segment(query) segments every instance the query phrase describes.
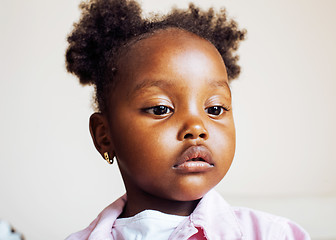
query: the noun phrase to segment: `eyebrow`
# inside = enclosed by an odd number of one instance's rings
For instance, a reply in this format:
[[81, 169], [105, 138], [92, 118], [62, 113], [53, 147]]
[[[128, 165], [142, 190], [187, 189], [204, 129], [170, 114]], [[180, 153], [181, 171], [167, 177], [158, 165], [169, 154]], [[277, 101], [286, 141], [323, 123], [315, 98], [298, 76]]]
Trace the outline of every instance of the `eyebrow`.
[[230, 88], [227, 82], [223, 80], [218, 80], [220, 81], [211, 81], [210, 86], [215, 87], [219, 87]]
[[[136, 92], [146, 88], [154, 87], [158, 87], [164, 89], [165, 89], [174, 85], [172, 82], [173, 81], [165, 80], [161, 80], [145, 80], [142, 82], [136, 85], [135, 88], [130, 90], [127, 95], [130, 96], [134, 94]], [[229, 93], [231, 98], [231, 90], [228, 83], [224, 80], [219, 80], [217, 81], [210, 81], [209, 86], [216, 89], [216, 88], [220, 87], [225, 88]]]
[[130, 96], [134, 94], [134, 93], [143, 89], [153, 87], [157, 87], [165, 89], [165, 88], [170, 87], [173, 85], [171, 81], [167, 80], [144, 80], [144, 81], [136, 85], [134, 89], [132, 89], [128, 92], [128, 96]]
[[211, 81], [210, 86], [216, 89], [216, 88], [220, 87], [225, 88], [229, 93], [231, 98], [231, 89], [227, 81], [223, 80], [219, 80], [217, 81]]

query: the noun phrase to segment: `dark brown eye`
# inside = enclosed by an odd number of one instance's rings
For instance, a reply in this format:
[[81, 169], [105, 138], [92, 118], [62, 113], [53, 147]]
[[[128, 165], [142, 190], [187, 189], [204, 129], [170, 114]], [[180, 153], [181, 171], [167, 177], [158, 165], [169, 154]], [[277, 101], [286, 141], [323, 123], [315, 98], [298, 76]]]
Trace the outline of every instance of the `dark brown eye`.
[[156, 115], [163, 115], [168, 114], [172, 111], [169, 107], [161, 105], [157, 106], [156, 106], [146, 109], [145, 111], [148, 113]]
[[217, 116], [222, 114], [224, 112], [224, 108], [221, 106], [215, 106], [207, 108], [205, 110], [207, 113], [208, 114]]

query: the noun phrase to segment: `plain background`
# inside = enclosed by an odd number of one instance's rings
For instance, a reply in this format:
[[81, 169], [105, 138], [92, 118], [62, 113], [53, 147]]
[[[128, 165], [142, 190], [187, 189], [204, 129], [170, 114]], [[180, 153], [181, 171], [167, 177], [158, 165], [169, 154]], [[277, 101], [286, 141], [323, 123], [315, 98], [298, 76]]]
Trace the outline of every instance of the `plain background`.
[[[311, 235], [313, 239], [336, 239], [336, 125], [336, 45], [336, 0], [284, 0], [280, 1], [258, 0], [198, 0], [193, 1], [205, 8], [224, 6], [240, 26], [248, 30], [248, 39], [242, 43], [239, 51], [242, 74], [232, 85], [235, 118], [237, 131], [237, 149], [233, 167], [216, 189], [232, 204], [256, 208], [293, 219], [303, 226]], [[64, 54], [66, 47], [66, 35], [72, 30], [72, 23], [79, 18], [78, 0], [28, 0], [1, 0], [0, 17], [0, 56], [1, 61], [0, 104], [1, 114], [0, 123], [0, 218], [5, 219], [25, 235], [27, 240], [63, 239], [70, 233], [86, 227], [102, 209], [125, 191], [116, 165], [108, 166], [95, 150], [90, 138], [88, 128], [88, 119], [91, 113], [91, 88], [79, 86], [76, 78], [66, 73], [64, 63]], [[147, 12], [152, 10], [165, 12], [174, 4], [186, 8], [188, 0], [161, 1], [143, 0], [143, 7]]]

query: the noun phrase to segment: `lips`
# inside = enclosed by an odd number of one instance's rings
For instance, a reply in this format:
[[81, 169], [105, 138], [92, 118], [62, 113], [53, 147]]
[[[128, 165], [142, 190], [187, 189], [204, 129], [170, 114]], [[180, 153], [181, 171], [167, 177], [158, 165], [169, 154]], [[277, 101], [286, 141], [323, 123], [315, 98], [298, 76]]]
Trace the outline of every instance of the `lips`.
[[177, 161], [173, 168], [174, 169], [181, 173], [196, 173], [205, 172], [211, 170], [214, 166], [214, 162], [212, 158], [212, 156], [209, 150], [204, 146], [191, 146], [184, 151], [180, 157], [178, 157]]

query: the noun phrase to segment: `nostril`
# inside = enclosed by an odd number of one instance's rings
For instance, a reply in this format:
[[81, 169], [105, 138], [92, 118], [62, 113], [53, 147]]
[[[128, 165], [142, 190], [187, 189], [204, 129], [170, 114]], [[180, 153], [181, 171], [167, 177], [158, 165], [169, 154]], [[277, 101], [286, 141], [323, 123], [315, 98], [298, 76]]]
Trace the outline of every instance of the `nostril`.
[[185, 134], [184, 139], [192, 138], [194, 136], [190, 133], [186, 133], [188, 134]]
[[206, 134], [204, 133], [203, 133], [198, 136], [201, 138], [206, 138]]
[[[193, 138], [194, 135], [190, 133], [188, 133], [184, 135], [184, 139]], [[201, 138], [206, 138], [206, 134], [204, 133], [203, 133], [198, 136]]]

